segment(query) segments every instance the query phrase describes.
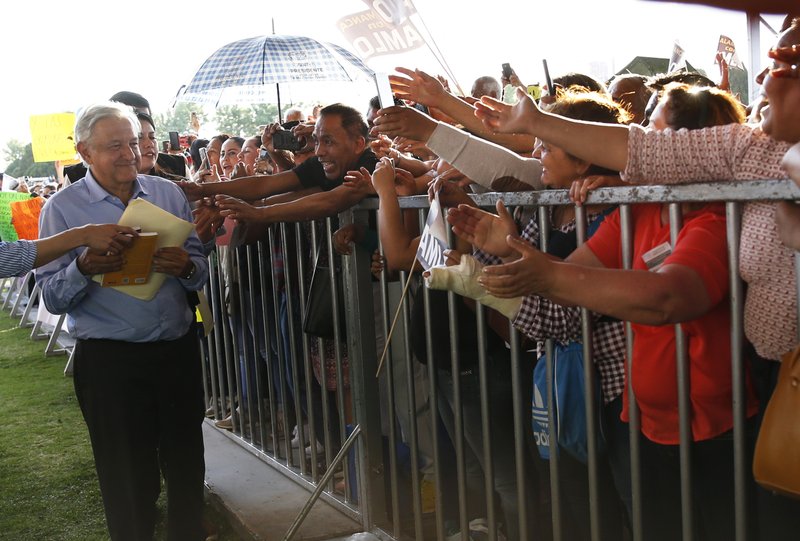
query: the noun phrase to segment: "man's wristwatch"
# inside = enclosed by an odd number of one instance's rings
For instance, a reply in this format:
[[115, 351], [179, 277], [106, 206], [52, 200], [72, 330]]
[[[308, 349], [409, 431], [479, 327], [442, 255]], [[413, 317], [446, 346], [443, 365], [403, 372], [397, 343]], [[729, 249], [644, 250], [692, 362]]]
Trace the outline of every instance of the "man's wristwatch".
[[196, 271], [196, 266], [192, 261], [191, 263], [191, 267], [188, 273], [180, 277], [182, 279], [186, 280], [190, 280], [194, 275]]

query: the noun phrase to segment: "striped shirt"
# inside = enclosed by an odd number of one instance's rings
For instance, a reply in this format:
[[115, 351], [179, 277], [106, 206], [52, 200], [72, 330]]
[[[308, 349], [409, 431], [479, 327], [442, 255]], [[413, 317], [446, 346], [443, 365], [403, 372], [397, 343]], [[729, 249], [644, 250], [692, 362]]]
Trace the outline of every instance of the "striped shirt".
[[15, 276], [21, 276], [32, 270], [34, 266], [37, 253], [37, 248], [34, 242], [27, 240], [21, 240], [14, 242], [0, 242], [0, 277], [3, 278]]

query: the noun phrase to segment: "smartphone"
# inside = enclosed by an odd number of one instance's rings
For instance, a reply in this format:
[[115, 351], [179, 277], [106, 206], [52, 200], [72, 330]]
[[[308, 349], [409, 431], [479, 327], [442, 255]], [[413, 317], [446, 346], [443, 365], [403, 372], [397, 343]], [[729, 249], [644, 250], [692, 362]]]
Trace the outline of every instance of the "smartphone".
[[210, 169], [208, 162], [207, 153], [207, 148], [202, 146], [199, 150], [199, 154], [201, 159], [198, 168], [199, 169], [205, 168], [206, 169]]
[[509, 63], [503, 63], [502, 66], [502, 76], [507, 79], [512, 75], [513, 71]]
[[379, 73], [375, 72], [375, 79], [381, 108], [387, 108], [395, 105], [395, 101], [388, 75], [385, 73]]
[[169, 141], [172, 151], [179, 151], [181, 146], [180, 145], [180, 137], [178, 131], [169, 131]]
[[258, 160], [268, 160], [269, 158], [269, 153], [266, 148], [261, 148], [259, 152]]
[[298, 151], [302, 148], [299, 139], [290, 131], [283, 130], [274, 132], [272, 139], [273, 148], [280, 150]]
[[543, 66], [548, 93], [549, 96], [555, 96], [555, 90], [553, 87], [553, 83], [549, 72], [548, 65], [546, 59], [543, 59]]

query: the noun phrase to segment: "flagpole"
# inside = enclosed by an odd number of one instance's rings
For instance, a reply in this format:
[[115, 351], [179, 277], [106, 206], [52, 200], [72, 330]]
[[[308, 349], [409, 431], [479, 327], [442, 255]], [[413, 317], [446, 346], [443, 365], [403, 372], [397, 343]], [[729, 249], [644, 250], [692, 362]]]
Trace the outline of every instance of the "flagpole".
[[[407, 1], [413, 6], [416, 17], [421, 24], [430, 40], [426, 39], [425, 41], [427, 46], [437, 59], [455, 84], [456, 87], [461, 95], [466, 95], [460, 85], [440, 50], [433, 36], [416, 7], [411, 0]], [[430, 45], [432, 41], [433, 47]]]

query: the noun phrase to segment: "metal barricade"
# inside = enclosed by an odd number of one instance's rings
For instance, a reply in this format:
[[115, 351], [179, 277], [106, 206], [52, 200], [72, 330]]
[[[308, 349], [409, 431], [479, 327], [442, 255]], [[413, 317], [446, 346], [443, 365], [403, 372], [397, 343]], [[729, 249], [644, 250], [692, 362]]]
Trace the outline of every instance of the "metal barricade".
[[[317, 494], [382, 539], [466, 539], [470, 528], [482, 528], [489, 539], [539, 539], [567, 540], [568, 522], [577, 518], [564, 507], [563, 460], [555, 451], [546, 465], [539, 463], [530, 433], [532, 367], [538, 356], [524, 346], [512, 325], [501, 351], [488, 346], [489, 320], [482, 306], [475, 310], [476, 365], [463, 366], [459, 296], [447, 294], [447, 336], [432, 332], [443, 324], [432, 311], [431, 291], [413, 286], [415, 313], [408, 295], [397, 298], [410, 269], [403, 270], [394, 285], [386, 271], [371, 273], [374, 246], [357, 243], [350, 256], [334, 256], [330, 219], [318, 224], [278, 224], [270, 227], [255, 245], [223, 248], [211, 256], [211, 278], [206, 292], [213, 308], [215, 328], [204, 344], [208, 413], [221, 422], [229, 413], [232, 437], [308, 490]], [[619, 204], [623, 269], [632, 268], [631, 204], [669, 203], [673, 243], [681, 229], [680, 202], [726, 202], [733, 387], [734, 520], [737, 541], [749, 539], [748, 487], [752, 485], [748, 455], [742, 309], [744, 297], [738, 270], [741, 205], [748, 202], [800, 199], [800, 191], [790, 181], [755, 181], [751, 182], [597, 189], [586, 204]], [[592, 315], [583, 309], [581, 331], [587, 392], [586, 408], [589, 449], [586, 466], [590, 539], [600, 540], [603, 518], [599, 466], [604, 459], [597, 445], [595, 371], [592, 358]], [[684, 541], [693, 537], [692, 444], [689, 363], [681, 326], [675, 324], [680, 435], [681, 528]], [[323, 339], [302, 332], [310, 281], [318, 257], [329, 264], [334, 330], [345, 317], [347, 333]], [[631, 511], [625, 527], [635, 541], [643, 540], [640, 415], [628, 380]], [[499, 198], [508, 205], [540, 209], [541, 231], [548, 231], [545, 208], [571, 204], [565, 191], [484, 194], [474, 197], [478, 205], [491, 210]], [[340, 214], [340, 223], [374, 229], [375, 199]], [[403, 210], [416, 209], [423, 225], [428, 205], [425, 197], [401, 198]], [[339, 465], [332, 462], [355, 426], [358, 440]], [[397, 311], [398, 323], [379, 375], [378, 362]], [[576, 212], [579, 244], [585, 240], [585, 218], [581, 208]], [[634, 339], [630, 324], [626, 323], [628, 375]], [[450, 359], [434, 361], [435, 351], [449, 341]], [[555, 419], [549, 410], [550, 441], [555, 448]], [[551, 360], [554, 343], [547, 339], [542, 352]], [[412, 352], [425, 350], [427, 367]], [[548, 361], [548, 389], [552, 390], [553, 374]], [[545, 492], [549, 510], [538, 509]], [[292, 426], [299, 430], [292, 447]]]

